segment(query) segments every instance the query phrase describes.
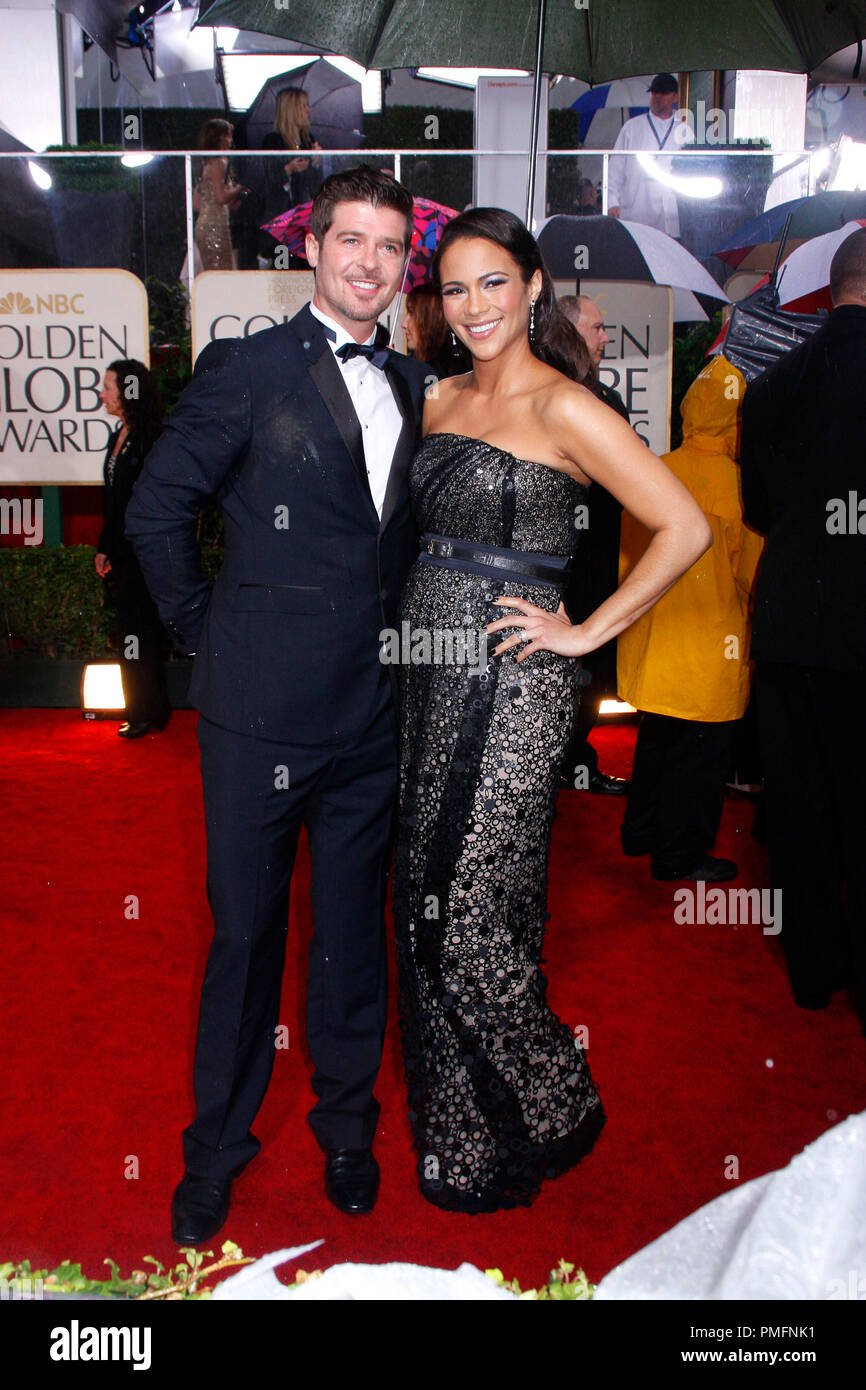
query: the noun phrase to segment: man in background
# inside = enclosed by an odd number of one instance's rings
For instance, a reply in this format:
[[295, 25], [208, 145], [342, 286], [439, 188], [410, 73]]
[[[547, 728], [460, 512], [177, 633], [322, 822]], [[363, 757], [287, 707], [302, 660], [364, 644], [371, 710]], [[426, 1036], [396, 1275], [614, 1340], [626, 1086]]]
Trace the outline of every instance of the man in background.
[[745, 519], [768, 538], [756, 585], [752, 653], [757, 662], [758, 721], [764, 770], [771, 883], [782, 891], [783, 925], [781, 936], [795, 999], [803, 1008], [825, 1008], [836, 990], [852, 985], [862, 1022], [866, 1016], [866, 738], [863, 721], [866, 698], [866, 244], [866, 229], [857, 230], [840, 245], [830, 266], [830, 288], [834, 307], [827, 323], [750, 385], [744, 401], [741, 464]]
[[679, 238], [680, 228], [676, 195], [663, 179], [671, 170], [670, 154], [674, 154], [686, 144], [694, 142], [694, 135], [688, 124], [674, 116], [678, 100], [678, 81], [672, 73], [661, 73], [654, 77], [649, 89], [649, 110], [625, 122], [614, 145], [613, 154], [635, 152], [620, 158], [612, 157], [609, 164], [608, 215], [652, 226], [675, 238]]
[[[597, 754], [588, 737], [598, 718], [602, 698], [616, 695], [616, 640], [582, 658], [573, 736], [566, 752], [561, 775], [562, 785], [599, 794], [622, 795], [629, 789], [627, 780], [600, 772]], [[622, 504], [598, 484], [593, 482], [588, 499], [588, 524], [581, 535], [566, 602], [575, 621], [582, 621], [617, 588]], [[610, 343], [599, 308], [593, 300], [580, 294], [560, 297], [559, 306], [581, 334], [592, 360], [594, 380], [585, 384], [628, 422], [628, 412], [618, 392], [598, 381], [598, 372], [606, 345]]]

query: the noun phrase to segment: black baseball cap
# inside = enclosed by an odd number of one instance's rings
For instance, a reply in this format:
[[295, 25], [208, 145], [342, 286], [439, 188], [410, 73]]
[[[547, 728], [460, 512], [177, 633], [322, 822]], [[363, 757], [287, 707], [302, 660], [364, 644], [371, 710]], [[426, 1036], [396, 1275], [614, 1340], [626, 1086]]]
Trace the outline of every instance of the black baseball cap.
[[667, 94], [678, 92], [678, 82], [676, 77], [671, 73], [660, 73], [654, 77], [648, 89], [650, 93]]

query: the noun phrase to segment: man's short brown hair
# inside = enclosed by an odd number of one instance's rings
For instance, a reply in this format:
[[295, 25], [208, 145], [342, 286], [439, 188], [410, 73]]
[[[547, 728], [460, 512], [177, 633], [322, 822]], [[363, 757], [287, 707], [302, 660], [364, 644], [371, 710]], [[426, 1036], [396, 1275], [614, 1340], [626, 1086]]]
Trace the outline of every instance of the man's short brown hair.
[[406, 230], [404, 238], [404, 250], [408, 252], [413, 229], [413, 200], [411, 195], [393, 176], [365, 164], [355, 168], [333, 174], [324, 181], [313, 201], [310, 220], [310, 229], [320, 247], [333, 221], [335, 207], [342, 202], [366, 202], [375, 207], [391, 208], [403, 214], [406, 220]]

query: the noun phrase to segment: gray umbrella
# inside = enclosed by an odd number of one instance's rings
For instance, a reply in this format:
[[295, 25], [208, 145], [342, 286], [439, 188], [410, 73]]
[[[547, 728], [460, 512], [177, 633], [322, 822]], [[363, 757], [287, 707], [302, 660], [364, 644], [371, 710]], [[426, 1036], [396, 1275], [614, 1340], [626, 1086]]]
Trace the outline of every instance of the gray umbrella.
[[308, 65], [273, 77], [264, 84], [249, 109], [237, 123], [235, 142], [238, 148], [260, 149], [267, 134], [273, 130], [276, 101], [279, 91], [288, 86], [301, 88], [307, 94], [311, 111], [311, 131], [323, 148], [357, 148], [363, 137], [361, 86], [358, 81], [322, 59], [315, 59]]

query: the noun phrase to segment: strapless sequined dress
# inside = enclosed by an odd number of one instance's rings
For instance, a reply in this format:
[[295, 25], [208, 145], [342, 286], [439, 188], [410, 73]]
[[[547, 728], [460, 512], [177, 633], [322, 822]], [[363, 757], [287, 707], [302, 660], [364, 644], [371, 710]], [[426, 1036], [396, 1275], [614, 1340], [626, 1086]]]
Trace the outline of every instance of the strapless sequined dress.
[[[410, 572], [402, 595], [400, 621], [408, 634], [431, 633], [434, 659], [402, 663], [400, 800], [394, 890], [400, 1019], [410, 1112], [421, 1190], [436, 1206], [457, 1211], [484, 1212], [531, 1202], [543, 1181], [573, 1166], [593, 1146], [605, 1117], [583, 1050], [546, 1003], [547, 982], [540, 966], [545, 924], [549, 843], [560, 767], [572, 725], [574, 660], [540, 651], [518, 664], [513, 651], [494, 657], [491, 649], [507, 634], [492, 635], [486, 664], [435, 659], [436, 631], [481, 631], [504, 610], [491, 601], [512, 593], [554, 611], [561, 595], [554, 585], [503, 578], [481, 564], [449, 559], [442, 544], [438, 556], [423, 552]], [[575, 508], [584, 503], [587, 490], [564, 473], [463, 435], [428, 434], [411, 464], [409, 496], [422, 533], [476, 544], [481, 554], [506, 550], [540, 558], [570, 556], [575, 545]]]

